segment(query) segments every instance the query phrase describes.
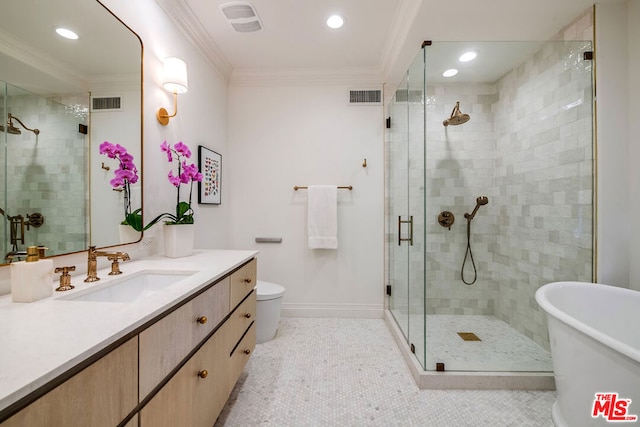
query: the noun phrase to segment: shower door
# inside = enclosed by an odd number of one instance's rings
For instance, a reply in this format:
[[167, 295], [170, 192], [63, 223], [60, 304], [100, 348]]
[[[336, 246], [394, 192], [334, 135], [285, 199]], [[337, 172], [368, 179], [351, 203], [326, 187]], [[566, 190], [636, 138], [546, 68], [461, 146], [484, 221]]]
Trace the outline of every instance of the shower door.
[[[2, 183], [0, 186], [0, 221], [2, 221], [2, 225], [0, 227], [0, 253], [2, 257], [0, 264], [4, 264], [4, 255], [8, 252], [9, 238], [9, 224], [5, 217], [5, 213], [7, 205], [7, 180], [4, 171], [6, 171], [7, 165], [7, 158], [6, 154], [7, 146], [7, 137], [8, 133], [4, 132], [0, 132], [0, 174], [4, 177], [0, 180]], [[6, 97], [7, 85], [5, 82], [0, 82], [0, 117], [3, 122], [5, 117], [7, 117], [7, 95]]]
[[424, 170], [425, 141], [424, 134], [424, 62], [422, 57], [418, 57], [407, 72], [401, 84], [395, 92], [389, 111], [390, 117], [389, 141], [388, 145], [389, 175], [388, 233], [390, 240], [388, 244], [389, 252], [389, 276], [388, 283], [391, 287], [389, 307], [408, 343], [424, 369], [425, 339], [425, 324], [424, 299], [425, 295], [424, 228], [425, 203]]

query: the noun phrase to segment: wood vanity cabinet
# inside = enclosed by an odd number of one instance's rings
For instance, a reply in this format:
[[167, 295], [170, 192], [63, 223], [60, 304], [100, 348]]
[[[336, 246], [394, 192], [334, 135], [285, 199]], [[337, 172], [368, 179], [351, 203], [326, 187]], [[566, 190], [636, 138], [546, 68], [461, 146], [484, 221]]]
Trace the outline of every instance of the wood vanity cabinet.
[[226, 277], [195, 298], [159, 320], [139, 334], [140, 362], [140, 400], [144, 399], [203, 339], [207, 337], [228, 314], [230, 310], [229, 299], [229, 277]]
[[[256, 297], [254, 289], [256, 278], [256, 260], [254, 259], [230, 275], [227, 282], [221, 285], [227, 286], [226, 299], [227, 308], [222, 318], [226, 318], [225, 322], [215, 321], [209, 326], [216, 331], [203, 342], [195, 346], [197, 350], [142, 408], [139, 413], [141, 427], [212, 426], [218, 416], [244, 367], [255, 347], [255, 323]], [[161, 323], [159, 322], [140, 334], [141, 372], [145, 352], [142, 335]], [[171, 330], [166, 332], [172, 337], [180, 332]], [[192, 301], [195, 305], [206, 292]], [[160, 339], [158, 342], [170, 343], [172, 341]], [[222, 284], [218, 282], [212, 289]], [[141, 400], [146, 395], [141, 393]]]
[[176, 307], [172, 307], [148, 324], [133, 332], [135, 335], [1, 423], [0, 427], [111, 427], [115, 426], [140, 427], [212, 426], [226, 402], [255, 346], [256, 280], [256, 259], [252, 259], [230, 274], [218, 280], [196, 296]]
[[138, 338], [134, 337], [47, 393], [2, 423], [2, 427], [52, 427], [73, 426], [112, 427], [117, 425], [137, 406], [138, 386]]

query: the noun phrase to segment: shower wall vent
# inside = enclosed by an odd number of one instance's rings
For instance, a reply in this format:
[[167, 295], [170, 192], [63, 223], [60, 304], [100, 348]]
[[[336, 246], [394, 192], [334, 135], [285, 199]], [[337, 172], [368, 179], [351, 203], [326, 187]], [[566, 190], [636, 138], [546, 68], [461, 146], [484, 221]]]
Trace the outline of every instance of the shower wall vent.
[[395, 102], [422, 102], [423, 96], [423, 92], [420, 90], [416, 90], [400, 89], [395, 91]]
[[251, 4], [244, 2], [232, 2], [221, 4], [219, 7], [221, 11], [233, 29], [237, 32], [253, 32], [261, 30], [263, 27], [261, 22], [254, 8]]
[[91, 112], [117, 111], [121, 111], [122, 107], [121, 96], [112, 96], [110, 97], [91, 97]]
[[354, 105], [382, 105], [382, 91], [378, 89], [372, 90], [349, 90], [349, 104]]

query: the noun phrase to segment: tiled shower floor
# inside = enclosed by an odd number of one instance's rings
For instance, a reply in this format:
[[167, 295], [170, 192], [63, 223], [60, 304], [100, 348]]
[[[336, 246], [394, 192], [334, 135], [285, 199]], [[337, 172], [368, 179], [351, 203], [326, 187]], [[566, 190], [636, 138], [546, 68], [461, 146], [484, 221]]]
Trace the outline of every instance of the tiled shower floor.
[[[545, 372], [553, 371], [551, 354], [532, 340], [523, 335], [503, 321], [493, 316], [471, 315], [426, 315], [426, 344], [427, 348], [425, 363], [427, 370], [435, 370], [436, 362], [444, 362], [446, 371], [476, 371]], [[472, 332], [482, 341], [464, 341], [457, 332]], [[419, 319], [412, 319], [412, 324], [417, 323], [421, 329], [422, 325]]]
[[467, 390], [419, 390], [386, 324], [383, 319], [327, 319], [283, 318], [275, 339], [257, 346], [218, 420], [214, 426], [252, 426], [265, 425], [282, 427], [349, 426], [402, 426], [439, 427], [522, 426], [549, 427], [553, 425], [550, 414], [556, 394], [550, 391]]

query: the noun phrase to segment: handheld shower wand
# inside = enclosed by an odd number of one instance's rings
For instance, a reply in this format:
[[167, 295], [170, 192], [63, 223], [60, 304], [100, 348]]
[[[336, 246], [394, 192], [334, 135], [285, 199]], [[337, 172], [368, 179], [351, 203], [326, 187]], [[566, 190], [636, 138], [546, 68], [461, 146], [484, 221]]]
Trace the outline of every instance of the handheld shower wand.
[[[471, 285], [475, 283], [477, 279], [477, 269], [474, 261], [470, 243], [471, 226], [471, 222], [477, 212], [481, 206], [485, 205], [489, 203], [488, 197], [484, 196], [479, 196], [476, 200], [476, 205], [474, 209], [471, 214], [465, 212], [464, 216], [467, 220], [467, 247], [464, 258], [461, 271], [461, 278], [463, 282], [467, 285]], [[464, 270], [466, 262], [468, 257], [470, 258], [473, 266], [474, 274], [474, 279], [470, 282], [466, 282], [464, 275]]]
[[464, 214], [464, 217], [469, 221], [471, 221], [474, 217], [480, 207], [481, 206], [485, 205], [489, 203], [488, 197], [484, 196], [481, 196], [476, 199], [476, 205], [474, 209], [471, 214], [467, 213]]

